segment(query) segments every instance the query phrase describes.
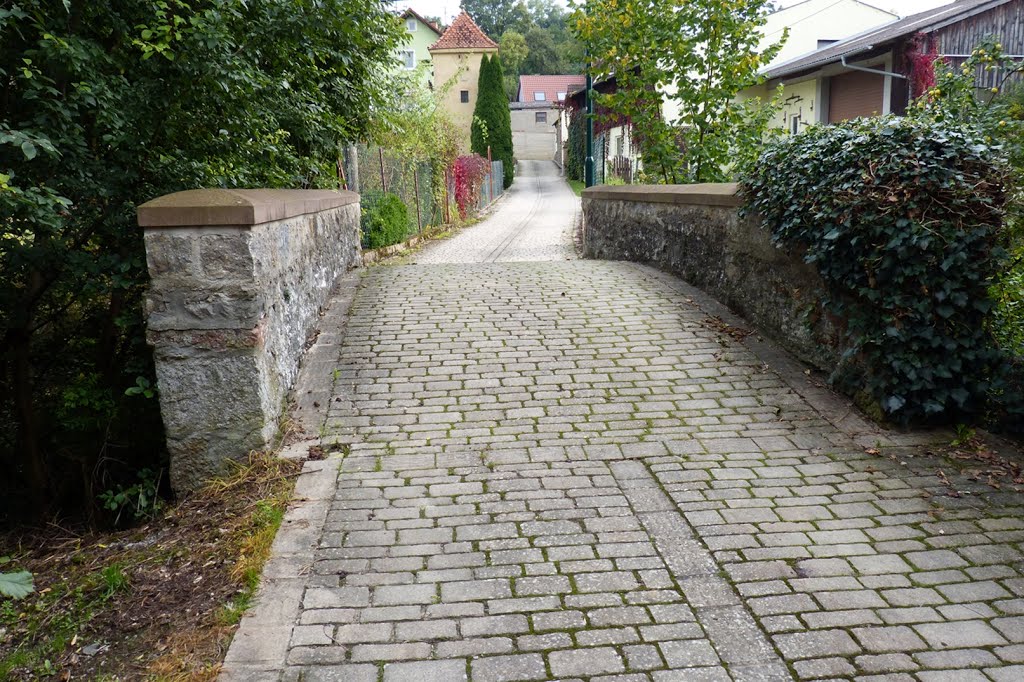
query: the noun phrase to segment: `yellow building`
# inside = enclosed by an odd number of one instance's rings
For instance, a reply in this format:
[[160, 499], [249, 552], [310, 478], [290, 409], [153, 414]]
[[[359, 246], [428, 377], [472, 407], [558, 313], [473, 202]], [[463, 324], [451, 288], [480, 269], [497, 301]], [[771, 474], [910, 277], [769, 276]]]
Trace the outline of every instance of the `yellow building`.
[[442, 104], [462, 133], [460, 140], [460, 153], [468, 153], [470, 146], [470, 130], [478, 93], [478, 81], [481, 61], [484, 55], [498, 53], [498, 44], [487, 36], [464, 10], [429, 49], [433, 61], [434, 83], [436, 88], [448, 88], [441, 98]]

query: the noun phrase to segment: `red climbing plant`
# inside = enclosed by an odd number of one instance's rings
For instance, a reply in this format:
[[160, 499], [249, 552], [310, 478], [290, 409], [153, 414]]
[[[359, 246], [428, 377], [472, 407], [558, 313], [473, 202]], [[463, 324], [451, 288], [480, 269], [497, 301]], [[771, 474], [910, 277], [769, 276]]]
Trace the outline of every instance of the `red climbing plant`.
[[938, 52], [936, 42], [919, 32], [909, 42], [906, 53], [910, 74], [911, 93], [913, 98], [917, 98], [930, 91], [936, 84], [935, 63], [942, 58]]
[[453, 165], [453, 172], [455, 188], [455, 197], [461, 218], [465, 219], [470, 208], [476, 205], [479, 200], [482, 184], [489, 169], [488, 160], [477, 154], [470, 154], [457, 157]]

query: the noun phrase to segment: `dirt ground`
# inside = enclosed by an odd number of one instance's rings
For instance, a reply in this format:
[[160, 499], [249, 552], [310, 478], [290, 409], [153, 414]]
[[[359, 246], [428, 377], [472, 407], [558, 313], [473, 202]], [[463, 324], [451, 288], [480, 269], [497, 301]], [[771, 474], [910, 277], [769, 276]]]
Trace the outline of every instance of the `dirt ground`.
[[55, 526], [0, 537], [0, 555], [12, 558], [3, 570], [28, 570], [34, 574], [35, 591], [25, 599], [0, 601], [0, 679], [113, 680], [131, 679], [214, 680], [238, 622], [253, 593], [288, 500], [300, 465], [256, 454], [237, 473], [169, 507], [146, 524], [124, 531], [80, 534]]

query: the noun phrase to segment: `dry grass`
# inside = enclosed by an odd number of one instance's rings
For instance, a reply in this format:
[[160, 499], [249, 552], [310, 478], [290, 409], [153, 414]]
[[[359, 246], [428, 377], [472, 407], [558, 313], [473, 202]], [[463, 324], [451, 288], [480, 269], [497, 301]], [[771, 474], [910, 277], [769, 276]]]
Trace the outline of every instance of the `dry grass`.
[[100, 679], [215, 680], [235, 626], [250, 601], [288, 502], [300, 464], [257, 452], [233, 472], [171, 507], [156, 520], [133, 530], [83, 536], [56, 533], [28, 544], [21, 538], [7, 538], [6, 546], [23, 546], [18, 555], [18, 564], [35, 574], [37, 592], [0, 616], [0, 679]]

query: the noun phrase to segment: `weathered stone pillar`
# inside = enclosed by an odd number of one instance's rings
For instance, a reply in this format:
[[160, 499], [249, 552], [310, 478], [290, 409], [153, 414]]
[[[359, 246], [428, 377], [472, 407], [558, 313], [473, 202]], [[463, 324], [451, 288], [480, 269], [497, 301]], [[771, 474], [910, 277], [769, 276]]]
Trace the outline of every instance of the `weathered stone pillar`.
[[138, 207], [138, 224], [143, 227], [151, 283], [146, 298], [148, 342], [154, 347], [160, 402], [171, 458], [170, 480], [175, 491], [181, 493], [224, 471], [226, 462], [269, 445], [275, 435], [309, 335], [314, 331], [319, 312], [338, 277], [361, 262], [359, 235], [359, 197], [353, 192], [306, 190], [194, 190], [163, 196]]

